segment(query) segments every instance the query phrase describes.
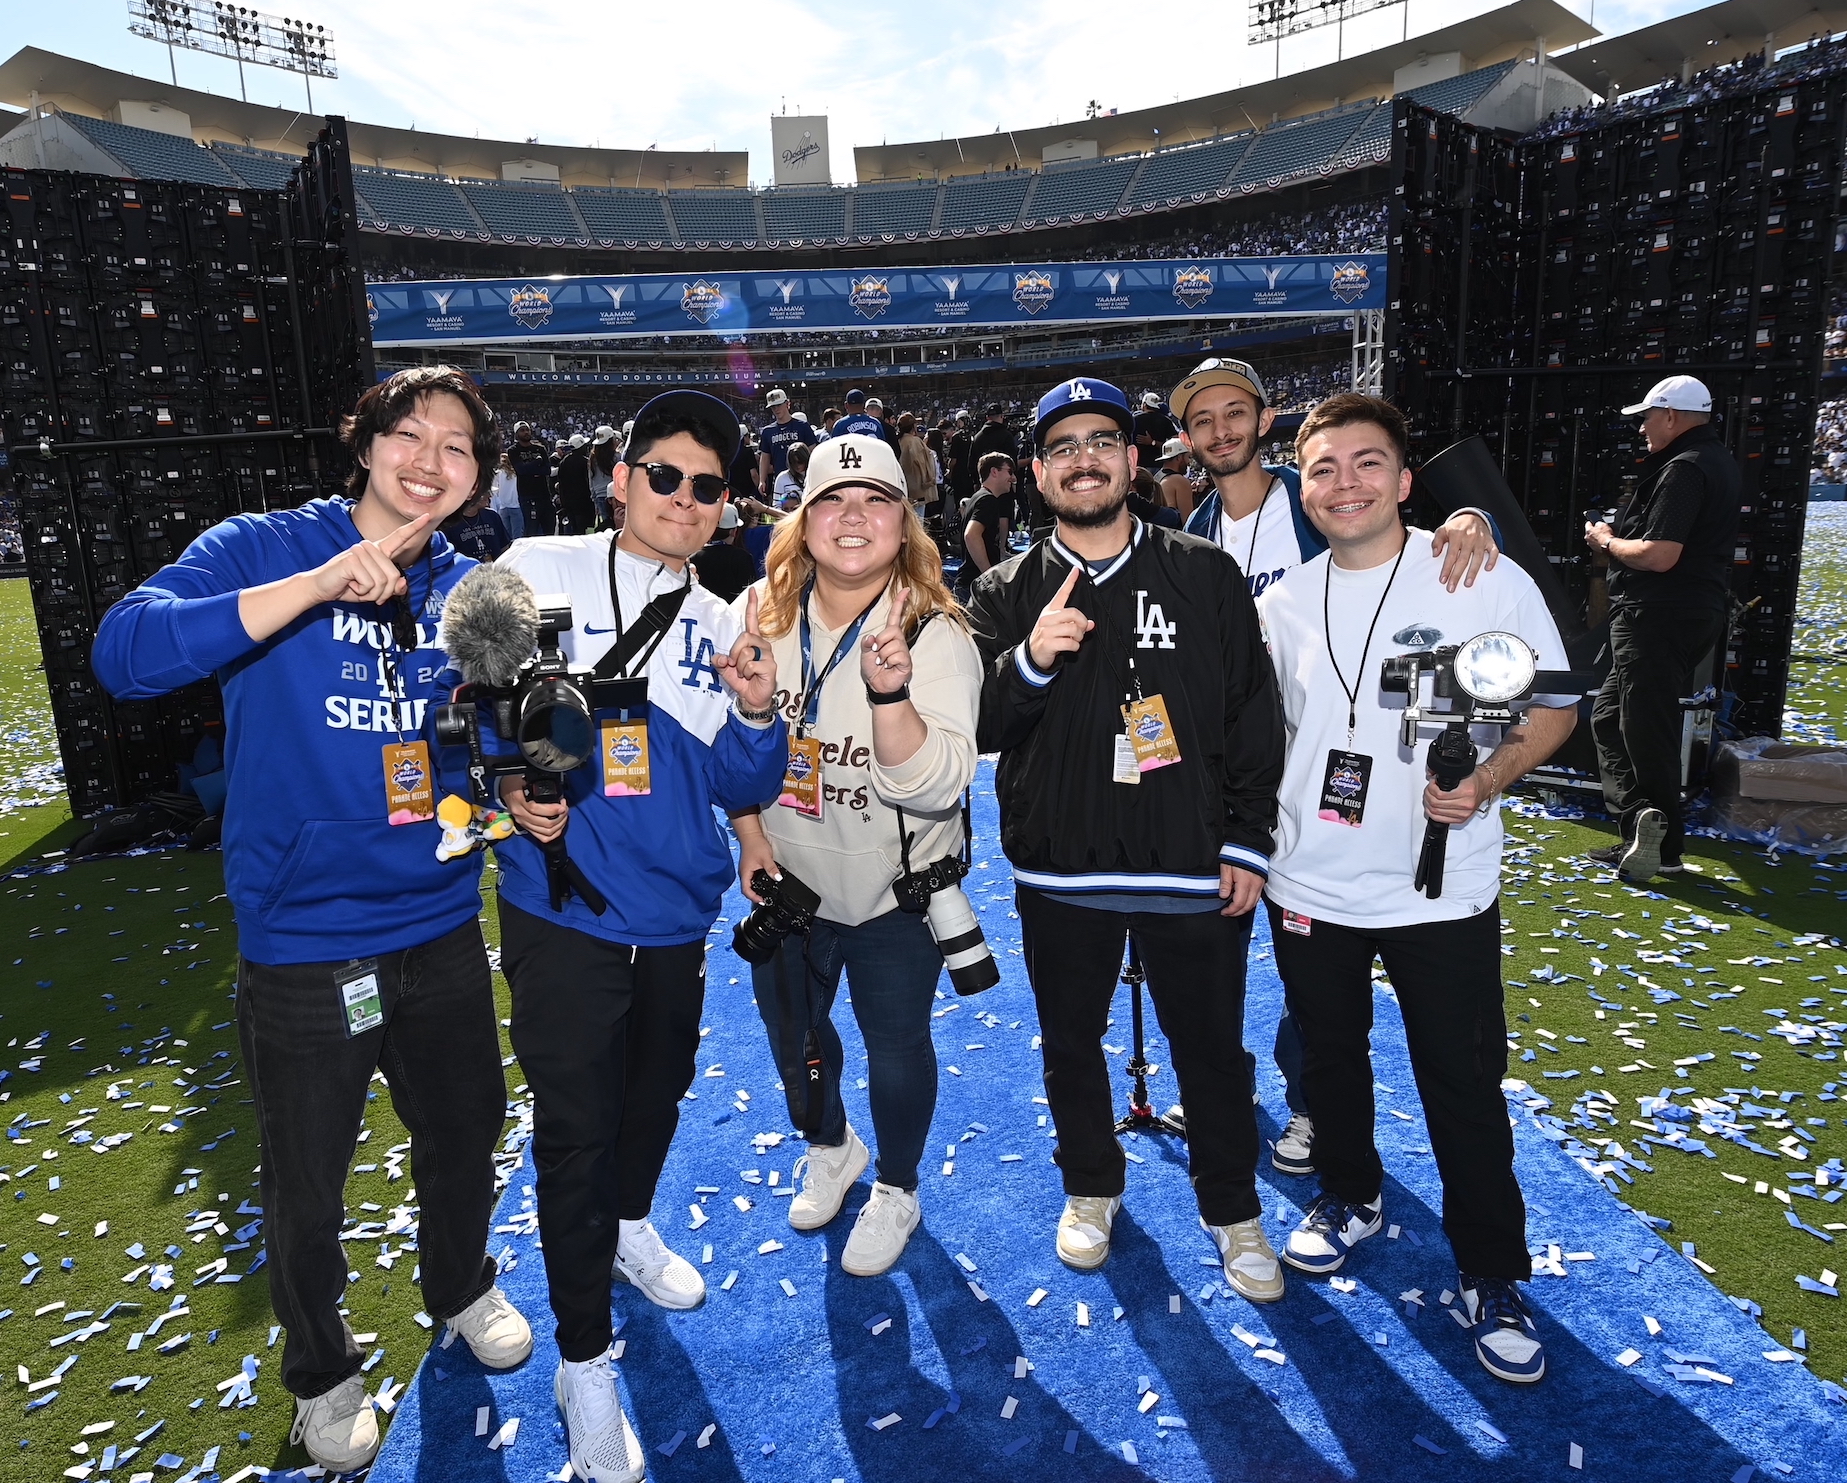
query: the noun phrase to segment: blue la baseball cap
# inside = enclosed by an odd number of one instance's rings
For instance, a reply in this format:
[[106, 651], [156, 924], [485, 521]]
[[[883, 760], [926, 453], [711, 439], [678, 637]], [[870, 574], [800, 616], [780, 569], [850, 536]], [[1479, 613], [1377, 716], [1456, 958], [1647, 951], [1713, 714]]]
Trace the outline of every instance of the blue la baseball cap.
[[1093, 413], [1112, 417], [1126, 433], [1132, 433], [1134, 414], [1124, 393], [1114, 385], [1094, 378], [1078, 377], [1061, 383], [1042, 396], [1036, 407], [1034, 432], [1035, 444], [1043, 447], [1048, 429], [1064, 417], [1080, 413]]
[[867, 398], [864, 392], [856, 388], [851, 390], [846, 394], [845, 402], [848, 406], [865, 404]]

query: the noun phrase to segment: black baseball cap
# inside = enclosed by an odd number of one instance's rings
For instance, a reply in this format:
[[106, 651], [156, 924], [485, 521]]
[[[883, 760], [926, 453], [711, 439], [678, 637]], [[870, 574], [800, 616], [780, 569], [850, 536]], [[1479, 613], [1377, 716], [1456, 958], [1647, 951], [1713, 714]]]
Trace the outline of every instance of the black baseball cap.
[[990, 418], [999, 417], [1004, 415], [1004, 408], [1001, 403], [995, 402], [987, 405], [984, 410], [984, 416]]
[[[657, 418], [684, 419], [698, 423], [707, 430], [724, 466], [728, 468], [737, 455], [740, 445], [740, 432], [736, 414], [726, 402], [707, 393], [689, 389], [663, 392], [646, 402], [636, 414], [633, 426], [640, 429], [647, 421]], [[633, 447], [634, 437], [632, 432], [628, 441]], [[624, 461], [630, 462], [625, 450]]]

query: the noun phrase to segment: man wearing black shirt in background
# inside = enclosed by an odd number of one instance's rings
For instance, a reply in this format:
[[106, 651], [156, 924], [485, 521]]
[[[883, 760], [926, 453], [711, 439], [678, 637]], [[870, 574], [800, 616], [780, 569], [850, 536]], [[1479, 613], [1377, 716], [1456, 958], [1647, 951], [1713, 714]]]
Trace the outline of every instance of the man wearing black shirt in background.
[[727, 603], [734, 601], [756, 577], [756, 564], [752, 554], [741, 544], [741, 520], [736, 506], [728, 501], [721, 512], [714, 538], [689, 558], [701, 585]]
[[1158, 392], [1143, 393], [1133, 424], [1133, 438], [1138, 451], [1138, 459], [1140, 467], [1153, 469], [1159, 461], [1161, 451], [1167, 442], [1178, 436], [1178, 430], [1164, 409], [1162, 398]]
[[554, 531], [550, 462], [544, 446], [534, 438], [531, 425], [523, 421], [516, 424], [513, 443], [506, 451], [515, 477], [522, 518], [523, 532], [525, 536], [550, 536]]
[[1711, 395], [1701, 381], [1676, 375], [1659, 382], [1640, 403], [1621, 409], [1624, 416], [1639, 415], [1648, 453], [1633, 494], [1611, 525], [1600, 521], [1586, 525], [1586, 544], [1609, 559], [1608, 587], [1613, 613], [1610, 634], [1611, 669], [1593, 706], [1591, 723], [1607, 805], [1620, 822], [1623, 839], [1592, 857], [1618, 865], [1622, 876], [1635, 882], [1684, 870], [1681, 783], [1682, 697], [1690, 692], [1696, 665], [1725, 635], [1742, 480], [1738, 464], [1711, 428]]
[[1013, 525], [1015, 465], [1006, 454], [996, 452], [983, 455], [978, 470], [982, 482], [964, 513], [963, 540], [966, 558], [957, 579], [957, 592], [965, 597], [979, 575], [1008, 557], [1008, 535]]
[[560, 534], [582, 535], [591, 533], [595, 529], [596, 513], [590, 486], [590, 450], [587, 439], [580, 433], [570, 437], [568, 450], [558, 464], [556, 484]]

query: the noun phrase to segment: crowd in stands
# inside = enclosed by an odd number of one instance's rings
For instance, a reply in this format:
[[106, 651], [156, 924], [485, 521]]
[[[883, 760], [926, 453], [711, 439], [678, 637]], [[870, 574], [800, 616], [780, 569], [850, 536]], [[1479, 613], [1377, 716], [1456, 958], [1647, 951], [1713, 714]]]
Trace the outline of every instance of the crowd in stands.
[[1812, 456], [1811, 483], [1847, 483], [1847, 399], [1821, 401], [1817, 408], [1817, 424]]

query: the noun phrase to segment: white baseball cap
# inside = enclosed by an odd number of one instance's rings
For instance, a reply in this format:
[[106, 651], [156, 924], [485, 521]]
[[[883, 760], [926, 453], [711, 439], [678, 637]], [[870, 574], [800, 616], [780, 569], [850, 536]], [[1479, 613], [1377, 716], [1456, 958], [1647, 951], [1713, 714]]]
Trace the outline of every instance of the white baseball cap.
[[868, 397], [865, 404], [868, 409], [874, 409], [883, 410], [884, 405], [881, 399], [876, 397]]
[[594, 443], [598, 445], [604, 444], [614, 439], [617, 435], [614, 428], [606, 424], [598, 426], [595, 430]]
[[900, 498], [907, 497], [907, 485], [897, 456], [882, 437], [855, 434], [832, 438], [817, 444], [811, 457], [802, 493], [805, 502], [828, 490], [845, 486], [864, 485], [881, 489]]
[[1640, 403], [1621, 408], [1621, 415], [1633, 416], [1654, 408], [1672, 409], [1709, 414], [1712, 409], [1712, 398], [1709, 390], [1702, 382], [1691, 376], [1677, 375], [1659, 381]]
[[583, 447], [588, 440], [585, 436], [580, 433], [571, 435], [569, 442], [569, 446], [574, 450]]
[[1157, 461], [1163, 463], [1179, 458], [1188, 456], [1190, 451], [1185, 442], [1177, 437], [1166, 441]]
[[788, 397], [786, 392], [778, 388], [773, 388], [767, 394], [765, 400], [766, 406], [772, 408], [787, 403]]
[[1161, 404], [1161, 398], [1158, 392], [1148, 391], [1141, 396], [1141, 405], [1148, 408], [1158, 408]]
[[726, 501], [721, 509], [718, 525], [719, 530], [728, 530], [737, 528], [741, 522], [737, 509], [730, 501]]

